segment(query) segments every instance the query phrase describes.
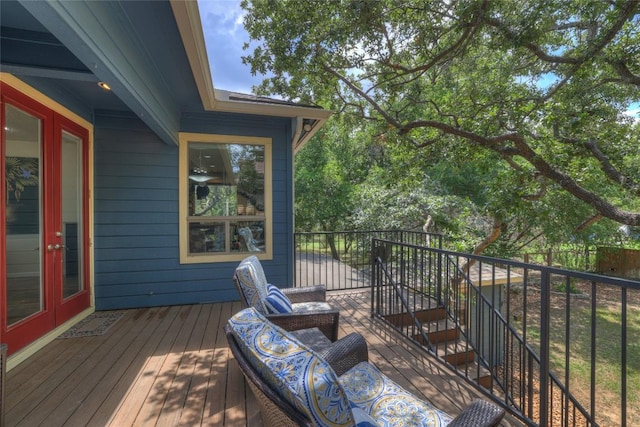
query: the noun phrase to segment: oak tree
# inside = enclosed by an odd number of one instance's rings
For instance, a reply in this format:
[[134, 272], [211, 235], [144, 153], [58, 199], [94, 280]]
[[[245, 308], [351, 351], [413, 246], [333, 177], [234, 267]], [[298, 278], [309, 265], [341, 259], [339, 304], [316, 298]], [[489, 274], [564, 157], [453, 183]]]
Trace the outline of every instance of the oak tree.
[[[353, 114], [377, 129], [377, 135], [388, 143], [407, 143], [440, 156], [487, 153], [511, 170], [509, 183], [523, 200], [555, 194], [570, 194], [578, 204], [588, 206], [591, 212], [581, 211], [577, 223], [587, 226], [595, 219], [608, 218], [622, 224], [640, 226], [640, 127], [637, 116], [630, 113], [640, 102], [640, 0], [550, 0], [546, 1], [442, 0], [245, 0], [242, 4], [246, 10], [245, 27], [258, 46], [244, 58], [254, 72], [269, 76], [258, 89], [261, 93], [278, 95], [306, 103], [317, 103], [338, 113]], [[558, 204], [559, 212], [567, 207]]]

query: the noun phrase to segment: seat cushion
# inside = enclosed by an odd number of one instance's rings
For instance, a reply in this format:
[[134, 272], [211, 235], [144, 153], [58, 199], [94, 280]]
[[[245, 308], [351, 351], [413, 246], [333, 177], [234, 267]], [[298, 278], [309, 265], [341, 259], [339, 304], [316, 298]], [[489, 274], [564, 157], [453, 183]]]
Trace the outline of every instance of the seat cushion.
[[436, 427], [445, 426], [450, 423], [452, 419], [449, 415], [418, 398], [401, 387], [384, 375], [376, 368], [368, 362], [361, 362], [340, 377], [340, 382], [352, 405], [361, 409], [381, 426], [388, 427], [395, 426]]
[[267, 283], [263, 268], [258, 258], [252, 255], [246, 258], [239, 264], [234, 273], [234, 279], [242, 298], [247, 306], [253, 307], [259, 312], [263, 314], [267, 314], [267, 309], [264, 302], [267, 296]]
[[331, 305], [325, 302], [304, 302], [300, 303], [292, 303], [292, 309], [293, 313], [301, 313], [315, 311], [324, 311], [333, 309]]
[[351, 407], [336, 375], [328, 363], [311, 350], [285, 331], [267, 320], [253, 308], [247, 308], [234, 315], [228, 322], [241, 350], [251, 364], [260, 374], [263, 380], [282, 393], [282, 397], [304, 413], [319, 426], [353, 426], [354, 422]]
[[280, 313], [292, 313], [293, 310], [291, 302], [285, 294], [283, 294], [281, 290], [272, 284], [267, 284], [267, 295], [265, 300], [265, 304], [269, 313], [273, 314]]

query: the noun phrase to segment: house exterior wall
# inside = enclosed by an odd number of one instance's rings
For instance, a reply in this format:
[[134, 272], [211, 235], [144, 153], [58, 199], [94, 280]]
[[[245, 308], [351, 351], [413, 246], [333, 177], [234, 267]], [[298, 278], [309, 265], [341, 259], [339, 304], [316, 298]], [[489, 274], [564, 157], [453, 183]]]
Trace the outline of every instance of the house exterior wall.
[[[142, 122], [133, 115], [114, 113], [102, 113], [95, 118], [94, 201], [95, 205], [94, 246], [95, 305], [98, 310], [228, 301], [240, 299], [231, 279], [237, 262], [191, 264], [179, 264], [178, 197], [178, 147], [165, 144]], [[268, 137], [273, 140], [273, 259], [262, 261], [269, 282], [288, 287], [293, 281], [293, 226], [291, 125], [288, 119], [218, 113], [196, 113], [182, 116], [181, 131], [214, 134]]]

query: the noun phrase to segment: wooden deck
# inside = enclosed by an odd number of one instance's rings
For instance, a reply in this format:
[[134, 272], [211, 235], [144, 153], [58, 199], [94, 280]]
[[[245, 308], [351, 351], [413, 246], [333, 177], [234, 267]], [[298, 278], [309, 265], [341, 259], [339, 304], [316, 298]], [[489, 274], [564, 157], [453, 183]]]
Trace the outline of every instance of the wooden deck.
[[[244, 382], [241, 372], [231, 357], [222, 328], [226, 320], [241, 307], [239, 303], [224, 303], [127, 310], [125, 315], [103, 336], [56, 340], [8, 373], [6, 395], [6, 426], [179, 426], [211, 425], [216, 426], [262, 426], [256, 401]], [[369, 317], [369, 294], [361, 292], [330, 293], [330, 303], [341, 310], [341, 336], [354, 331], [362, 333], [368, 341], [371, 362], [404, 387], [454, 415], [480, 394], [449, 371]], [[503, 425], [520, 425], [509, 418]]]

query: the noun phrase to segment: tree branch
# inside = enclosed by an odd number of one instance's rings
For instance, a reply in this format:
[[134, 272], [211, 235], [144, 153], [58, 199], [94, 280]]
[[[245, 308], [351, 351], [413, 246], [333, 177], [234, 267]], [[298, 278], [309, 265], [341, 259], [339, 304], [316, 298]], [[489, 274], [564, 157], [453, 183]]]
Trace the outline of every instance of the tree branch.
[[603, 218], [603, 214], [597, 213], [588, 218], [579, 225], [576, 228], [577, 233], [578, 232], [582, 231], [591, 225], [600, 220]]

